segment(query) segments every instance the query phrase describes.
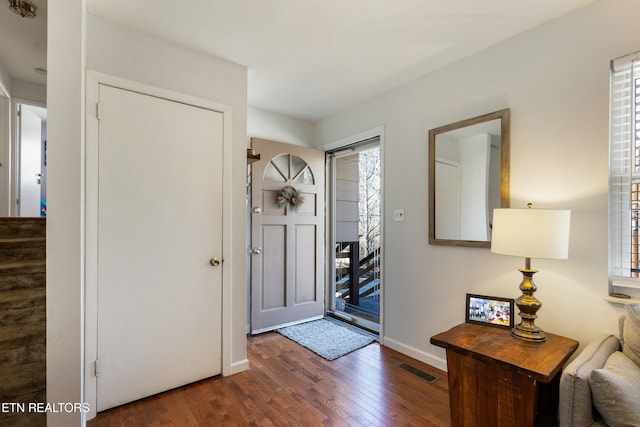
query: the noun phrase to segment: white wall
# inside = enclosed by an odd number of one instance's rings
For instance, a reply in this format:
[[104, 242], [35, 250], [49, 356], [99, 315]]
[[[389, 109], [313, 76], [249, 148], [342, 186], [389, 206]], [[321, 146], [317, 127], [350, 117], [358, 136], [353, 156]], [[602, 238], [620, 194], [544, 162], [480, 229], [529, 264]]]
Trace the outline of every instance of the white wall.
[[[254, 107], [246, 109], [246, 68], [140, 34], [109, 22], [100, 17], [89, 14], [88, 19], [88, 30], [87, 68], [120, 77], [227, 104], [233, 106], [233, 137], [235, 166], [233, 190], [234, 200], [234, 218], [245, 218], [245, 192], [246, 154], [243, 150], [249, 145], [247, 136], [263, 138], [303, 146], [312, 146], [314, 138], [314, 123]], [[241, 271], [237, 263], [234, 267], [234, 277], [247, 281], [243, 292], [239, 292], [240, 286], [234, 286], [233, 304], [234, 332], [232, 364], [241, 366], [246, 359], [246, 328], [242, 327], [242, 335], [236, 325], [248, 325], [248, 319], [239, 320], [244, 313], [248, 313], [246, 298], [248, 290], [248, 270]], [[247, 263], [245, 245], [239, 245], [246, 234], [246, 228], [240, 236], [238, 225], [233, 225], [234, 258], [239, 259], [241, 253]], [[244, 306], [240, 310], [240, 300]], [[243, 215], [238, 213], [242, 207]], [[217, 82], [226, 82], [222, 86]]]
[[10, 190], [9, 186], [10, 178], [10, 119], [11, 103], [8, 96], [3, 96], [1, 86], [0, 89], [0, 217], [9, 216], [10, 206], [9, 196]]
[[[49, 173], [49, 208], [47, 226], [47, 389], [49, 402], [81, 402], [85, 393], [83, 389], [84, 303], [83, 257], [84, 253], [84, 169], [85, 67], [99, 72], [230, 106], [232, 110], [232, 142], [230, 186], [225, 190], [231, 193], [231, 223], [225, 231], [231, 238], [231, 253], [225, 255], [233, 260], [229, 289], [223, 290], [231, 295], [231, 305], [225, 308], [230, 314], [233, 326], [229, 344], [230, 352], [223, 355], [223, 364], [228, 363], [232, 371], [246, 369], [245, 227], [246, 135], [246, 68], [106, 22], [100, 18], [86, 14], [85, 1], [62, 0], [49, 5], [48, 41]], [[64, 426], [81, 425], [80, 414], [48, 414], [49, 426]]]
[[0, 95], [10, 96], [11, 92], [11, 78], [3, 63], [0, 61]]
[[35, 105], [46, 106], [46, 101], [47, 89], [45, 85], [25, 81], [17, 79], [12, 79], [11, 84], [11, 97], [20, 99], [22, 101], [27, 101]]
[[312, 147], [315, 136], [315, 130], [314, 123], [304, 120], [276, 113], [255, 107], [249, 107], [247, 121], [247, 133], [249, 137], [254, 137], [276, 141], [295, 145]]
[[[516, 269], [523, 266], [524, 260], [490, 253], [489, 249], [428, 246], [427, 211], [427, 132], [431, 128], [507, 107], [511, 108], [511, 185], [512, 207], [523, 207], [530, 201], [540, 208], [567, 208], [573, 210], [569, 260], [533, 260], [533, 267], [541, 271], [536, 275], [537, 295], [543, 304], [537, 324], [547, 331], [577, 339], [584, 345], [598, 332], [616, 333], [621, 307], [604, 301], [607, 291], [607, 209], [609, 60], [640, 49], [639, 2], [635, 0], [600, 0], [590, 5], [341, 113], [323, 120], [316, 125], [316, 144], [320, 146], [375, 126], [384, 125], [386, 130], [385, 165], [385, 308], [384, 343], [444, 368], [444, 350], [428, 344], [431, 336], [464, 321], [465, 292], [516, 298], [521, 275]], [[399, 208], [405, 208], [406, 222], [393, 222], [391, 212]]]
[[[109, 22], [100, 17], [89, 14], [87, 20], [87, 68], [96, 71], [146, 84], [230, 106], [232, 122], [232, 144], [231, 187], [224, 191], [231, 191], [232, 209], [230, 224], [224, 224], [231, 229], [231, 253], [224, 256], [233, 263], [231, 280], [224, 282], [233, 285], [224, 292], [231, 292], [232, 307], [225, 307], [233, 315], [231, 349], [224, 348], [223, 367], [225, 360], [240, 371], [246, 367], [245, 307], [246, 297], [244, 286], [246, 274], [245, 269], [246, 248], [245, 243], [245, 203], [247, 120], [247, 91], [246, 68], [172, 43], [157, 39]], [[222, 370], [226, 374], [232, 373]]]
[[[84, 0], [61, 0], [48, 4], [48, 85], [47, 89], [48, 107], [48, 134], [50, 146], [56, 149], [49, 149], [49, 196], [47, 226], [47, 387], [47, 402], [83, 402], [83, 342], [84, 338], [83, 317], [84, 292], [83, 285], [83, 208], [84, 111], [85, 41], [84, 30], [86, 5]], [[81, 425], [82, 417], [80, 413], [48, 413], [47, 425], [51, 427], [67, 427]]]

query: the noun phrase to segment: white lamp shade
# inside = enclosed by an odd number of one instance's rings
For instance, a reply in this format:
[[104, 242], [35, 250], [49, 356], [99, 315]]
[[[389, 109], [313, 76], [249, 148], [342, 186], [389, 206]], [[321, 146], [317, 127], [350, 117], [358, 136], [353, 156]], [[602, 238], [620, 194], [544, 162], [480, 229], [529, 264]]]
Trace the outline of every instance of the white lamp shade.
[[493, 209], [493, 222], [491, 246], [491, 251], [495, 253], [532, 258], [567, 259], [568, 255], [570, 223], [570, 210], [524, 209]]

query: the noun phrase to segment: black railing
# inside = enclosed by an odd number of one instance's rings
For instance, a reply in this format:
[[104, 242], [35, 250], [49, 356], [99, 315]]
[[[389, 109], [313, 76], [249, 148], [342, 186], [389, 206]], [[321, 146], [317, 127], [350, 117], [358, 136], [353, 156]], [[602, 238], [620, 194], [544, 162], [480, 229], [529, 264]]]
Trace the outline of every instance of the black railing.
[[339, 292], [342, 299], [347, 300], [352, 305], [358, 306], [360, 302], [360, 297], [370, 296], [379, 290], [379, 274], [380, 248], [377, 248], [361, 259], [359, 258], [360, 246], [359, 242], [339, 242], [336, 246], [336, 259], [349, 259], [349, 266], [340, 268], [336, 266], [336, 292]]

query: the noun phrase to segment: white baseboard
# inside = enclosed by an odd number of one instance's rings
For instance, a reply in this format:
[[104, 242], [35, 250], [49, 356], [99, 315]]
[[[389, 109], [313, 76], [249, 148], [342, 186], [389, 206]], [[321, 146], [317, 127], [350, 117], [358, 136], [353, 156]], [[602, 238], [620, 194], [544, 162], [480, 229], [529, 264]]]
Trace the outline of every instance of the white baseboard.
[[385, 337], [382, 341], [383, 345], [413, 358], [422, 362], [430, 365], [446, 372], [447, 370], [447, 366], [446, 359], [441, 358], [425, 352], [392, 339]]
[[232, 363], [230, 369], [229, 373], [224, 372], [224, 376], [228, 376], [233, 375], [250, 369], [248, 358], [240, 361]]

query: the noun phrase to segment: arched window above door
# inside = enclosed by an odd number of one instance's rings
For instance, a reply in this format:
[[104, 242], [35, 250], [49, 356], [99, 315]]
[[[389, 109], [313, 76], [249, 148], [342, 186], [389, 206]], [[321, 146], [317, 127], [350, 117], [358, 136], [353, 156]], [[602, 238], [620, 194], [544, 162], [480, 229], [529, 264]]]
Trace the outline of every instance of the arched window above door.
[[271, 159], [264, 172], [264, 179], [268, 181], [285, 182], [300, 184], [314, 185], [315, 182], [313, 173], [307, 163], [301, 158], [295, 155], [285, 154], [281, 154]]

